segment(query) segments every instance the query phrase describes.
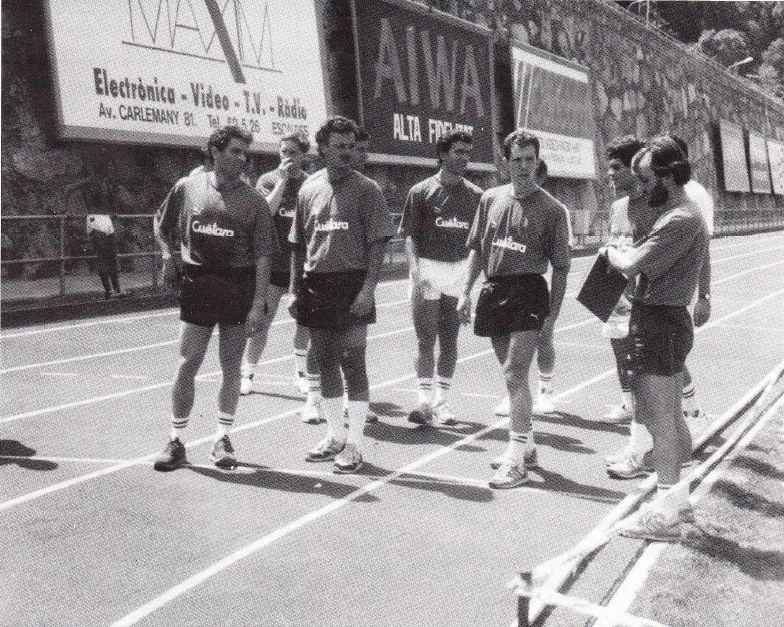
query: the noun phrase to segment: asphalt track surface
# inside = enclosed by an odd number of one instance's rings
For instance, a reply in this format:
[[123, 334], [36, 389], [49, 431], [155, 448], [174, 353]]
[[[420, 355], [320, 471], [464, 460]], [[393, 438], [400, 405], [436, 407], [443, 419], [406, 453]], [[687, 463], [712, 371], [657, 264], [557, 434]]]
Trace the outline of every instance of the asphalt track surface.
[[[438, 429], [412, 425], [404, 417], [416, 399], [413, 365], [416, 346], [404, 280], [384, 283], [377, 288], [378, 322], [369, 329], [368, 359], [373, 405], [382, 420], [365, 428], [365, 465], [357, 476], [333, 475], [330, 464], [306, 464], [303, 454], [324, 435], [325, 427], [302, 424], [295, 413], [302, 403], [292, 383], [292, 321], [282, 312], [273, 327], [254, 394], [241, 398], [232, 439], [241, 465], [236, 471], [219, 471], [208, 462], [220, 375], [214, 341], [199, 375], [196, 403], [186, 437], [190, 466], [171, 473], [154, 473], [151, 462], [168, 437], [169, 396], [176, 359], [177, 317], [175, 309], [14, 329], [2, 335], [0, 419], [0, 551], [3, 581], [0, 603], [1, 625], [508, 625], [514, 618], [514, 596], [504, 587], [513, 575], [574, 546], [638, 483], [608, 478], [602, 456], [623, 446], [627, 429], [599, 421], [619, 395], [609, 342], [600, 336], [600, 324], [573, 298], [594, 258], [574, 259], [568, 293], [556, 329], [558, 414], [534, 420], [540, 465], [527, 486], [503, 492], [488, 489], [489, 461], [506, 447], [506, 421], [492, 415], [504, 383], [488, 342], [463, 329], [451, 401], [461, 421], [456, 427]], [[711, 416], [718, 416], [776, 366], [784, 351], [784, 232], [718, 239], [713, 242], [713, 311], [709, 323], [699, 331], [689, 359], [702, 405]]]

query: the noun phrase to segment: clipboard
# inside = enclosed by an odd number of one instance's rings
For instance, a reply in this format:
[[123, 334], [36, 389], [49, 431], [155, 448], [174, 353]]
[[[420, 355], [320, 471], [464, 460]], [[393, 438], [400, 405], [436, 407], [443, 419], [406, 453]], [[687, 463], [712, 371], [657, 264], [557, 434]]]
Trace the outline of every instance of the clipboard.
[[627, 287], [629, 280], [617, 270], [611, 267], [604, 256], [598, 256], [576, 298], [583, 305], [603, 322], [606, 322]]

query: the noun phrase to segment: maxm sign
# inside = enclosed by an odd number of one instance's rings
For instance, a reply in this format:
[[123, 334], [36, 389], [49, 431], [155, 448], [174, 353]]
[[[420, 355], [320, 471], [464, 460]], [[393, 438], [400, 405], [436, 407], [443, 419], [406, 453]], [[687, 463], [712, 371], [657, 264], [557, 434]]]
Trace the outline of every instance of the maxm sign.
[[63, 137], [183, 145], [200, 144], [215, 128], [233, 123], [253, 132], [256, 147], [275, 149], [281, 134], [297, 130], [312, 136], [327, 114], [314, 0], [139, 0], [106, 0], [96, 12], [94, 0], [48, 0], [48, 25], [59, 100], [60, 130]]
[[493, 164], [493, 70], [490, 31], [435, 11], [397, 0], [354, 0], [353, 7], [361, 119], [371, 138], [370, 151], [388, 162], [434, 163], [434, 145], [442, 133], [455, 129], [466, 130], [474, 137], [473, 163]]

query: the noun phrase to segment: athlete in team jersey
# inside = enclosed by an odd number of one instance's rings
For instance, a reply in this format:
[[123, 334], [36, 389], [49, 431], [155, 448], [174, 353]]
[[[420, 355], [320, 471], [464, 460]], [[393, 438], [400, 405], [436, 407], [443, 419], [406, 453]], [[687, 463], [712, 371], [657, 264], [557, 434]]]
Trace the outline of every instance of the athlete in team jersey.
[[687, 308], [696, 290], [708, 241], [706, 225], [698, 207], [687, 198], [683, 187], [690, 177], [690, 165], [674, 140], [666, 135], [648, 141], [644, 149], [636, 154], [632, 162], [632, 171], [638, 176], [655, 219], [650, 231], [630, 248], [604, 247], [600, 250], [610, 265], [636, 280], [630, 323], [630, 351], [627, 356], [635, 402], [636, 418], [646, 426], [653, 436], [653, 463], [657, 476], [657, 499], [620, 532], [625, 536], [671, 542], [680, 538], [683, 524], [694, 519], [688, 500], [688, 485], [678, 486], [681, 464], [692, 455], [691, 437], [681, 409], [683, 366], [693, 343], [692, 321]]
[[268, 206], [263, 197], [239, 178], [245, 166], [252, 135], [237, 126], [226, 126], [214, 132], [210, 138], [211, 171], [179, 179], [155, 215], [154, 229], [165, 260], [164, 277], [170, 282], [175, 274], [175, 260], [170, 251], [179, 242], [182, 263], [180, 301], [182, 326], [180, 336], [180, 360], [172, 393], [171, 436], [163, 452], [155, 459], [155, 470], [173, 470], [186, 462], [185, 448], [181, 439], [194, 403], [195, 376], [203, 360], [215, 325], [219, 326], [219, 356], [223, 377], [218, 397], [217, 432], [211, 458], [219, 468], [235, 468], [236, 460], [229, 436], [239, 396], [242, 354], [247, 333], [253, 334], [261, 327], [270, 271], [270, 258], [278, 249]]
[[[307, 454], [306, 460], [314, 462], [334, 460], [334, 471], [341, 473], [356, 472], [362, 465], [361, 438], [369, 403], [369, 390], [366, 367], [367, 325], [375, 321], [374, 295], [387, 242], [395, 233], [384, 197], [378, 184], [355, 170], [357, 125], [351, 120], [340, 116], [328, 119], [316, 134], [317, 147], [327, 166], [306, 180], [299, 192], [296, 213], [289, 238], [294, 247], [292, 274], [294, 300], [290, 308], [297, 321], [311, 330], [311, 344], [321, 372], [322, 408], [328, 429], [326, 438]], [[344, 409], [344, 377], [348, 403]]]
[[[248, 339], [243, 362], [241, 394], [250, 394], [257, 365], [266, 344], [269, 330], [277, 312], [281, 298], [288, 293], [290, 284], [291, 246], [288, 242], [288, 237], [294, 217], [298, 193], [307, 176], [303, 168], [310, 146], [308, 139], [302, 133], [292, 133], [281, 138], [279, 144], [280, 165], [275, 169], [260, 176], [255, 187], [266, 199], [273, 217], [273, 222], [281, 249], [272, 259], [272, 268], [265, 312], [260, 329]], [[302, 413], [303, 421], [313, 423], [320, 422], [320, 398], [317, 369], [314, 357], [307, 363], [309, 334], [307, 328], [297, 325], [294, 336], [295, 380], [301, 393], [308, 394], [309, 390], [309, 379], [314, 382], [313, 393], [308, 395], [307, 401]]]
[[[491, 465], [498, 470], [489, 482], [491, 488], [512, 488], [527, 482], [527, 467], [535, 467], [537, 460], [531, 422], [531, 395], [528, 383], [529, 371], [540, 333], [554, 327], [565, 294], [570, 263], [570, 250], [566, 213], [562, 204], [535, 184], [534, 175], [539, 156], [539, 139], [521, 129], [510, 133], [503, 142], [504, 155], [512, 183], [489, 189], [483, 194], [468, 239], [470, 249], [468, 275], [457, 305], [461, 320], [469, 322], [471, 313], [471, 289], [481, 270], [487, 277], [477, 303], [474, 331], [476, 335], [490, 337], [495, 354], [502, 366], [511, 403], [509, 441], [507, 451]], [[553, 268], [551, 294], [543, 277], [550, 264]]]
[[[416, 369], [418, 380], [418, 406], [409, 413], [409, 421], [420, 424], [454, 425], [457, 418], [446, 401], [457, 360], [457, 342], [460, 323], [455, 307], [466, 276], [468, 251], [465, 244], [482, 192], [480, 188], [463, 177], [473, 145], [471, 135], [464, 132], [451, 132], [440, 137], [436, 144], [436, 152], [440, 168], [436, 174], [413, 186], [406, 197], [400, 231], [404, 238], [410, 273], [412, 314], [418, 342]], [[437, 369], [434, 355], [436, 339], [440, 345]], [[431, 393], [436, 373], [435, 394]]]
[[[532, 406], [532, 413], [536, 415], [543, 415], [552, 413], [556, 411], [553, 399], [554, 392], [553, 385], [554, 372], [556, 363], [556, 356], [554, 342], [554, 329], [546, 326], [539, 335], [537, 346], [537, 365], [539, 373], [538, 392]], [[539, 187], [543, 186], [548, 176], [548, 167], [545, 161], [540, 158], [535, 173], [535, 182]], [[502, 416], [509, 416], [510, 410], [510, 400], [508, 394], [494, 410], [495, 415]], [[569, 209], [564, 205], [569, 233], [570, 248], [574, 244]]]

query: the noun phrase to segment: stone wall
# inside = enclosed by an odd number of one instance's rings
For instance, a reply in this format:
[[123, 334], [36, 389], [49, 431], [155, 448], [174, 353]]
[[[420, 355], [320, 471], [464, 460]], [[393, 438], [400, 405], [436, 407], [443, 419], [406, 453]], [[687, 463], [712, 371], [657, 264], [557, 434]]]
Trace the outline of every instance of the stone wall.
[[[646, 28], [634, 18], [601, 0], [428, 0], [432, 6], [496, 30], [500, 44], [512, 37], [586, 65], [593, 74], [599, 172], [605, 172], [604, 147], [609, 139], [629, 132], [644, 136], [671, 129], [688, 139], [697, 178], [713, 191], [720, 215], [735, 211], [784, 211], [784, 198], [765, 195], [728, 193], [718, 189], [711, 135], [713, 125], [720, 117], [784, 141], [784, 105], [767, 99], [713, 65], [685, 52], [685, 48]], [[90, 190], [100, 189], [105, 212], [120, 214], [148, 214], [154, 211], [172, 184], [201, 160], [195, 150], [79, 142], [59, 142], [55, 136], [56, 116], [44, 27], [42, 0], [3, 0], [2, 11], [2, 215], [83, 215], [89, 211]], [[356, 117], [357, 111], [350, 13], [347, 0], [322, 0], [333, 106], [334, 111]], [[563, 179], [550, 180], [549, 187], [575, 211], [575, 230], [578, 235], [597, 228], [596, 217], [608, 203], [608, 190], [603, 176], [589, 184]], [[59, 254], [58, 234], [50, 225], [3, 223], [3, 258], [50, 257]], [[393, 208], [399, 208], [411, 184], [431, 173], [424, 168], [372, 165], [368, 173], [380, 182]], [[122, 239], [122, 252], [153, 250], [152, 237], [146, 221], [133, 221]], [[84, 254], [82, 224], [78, 219], [69, 222], [69, 254]], [[274, 154], [255, 157], [252, 168], [256, 174], [276, 166]], [[489, 175], [472, 177], [484, 187], [493, 183]]]

